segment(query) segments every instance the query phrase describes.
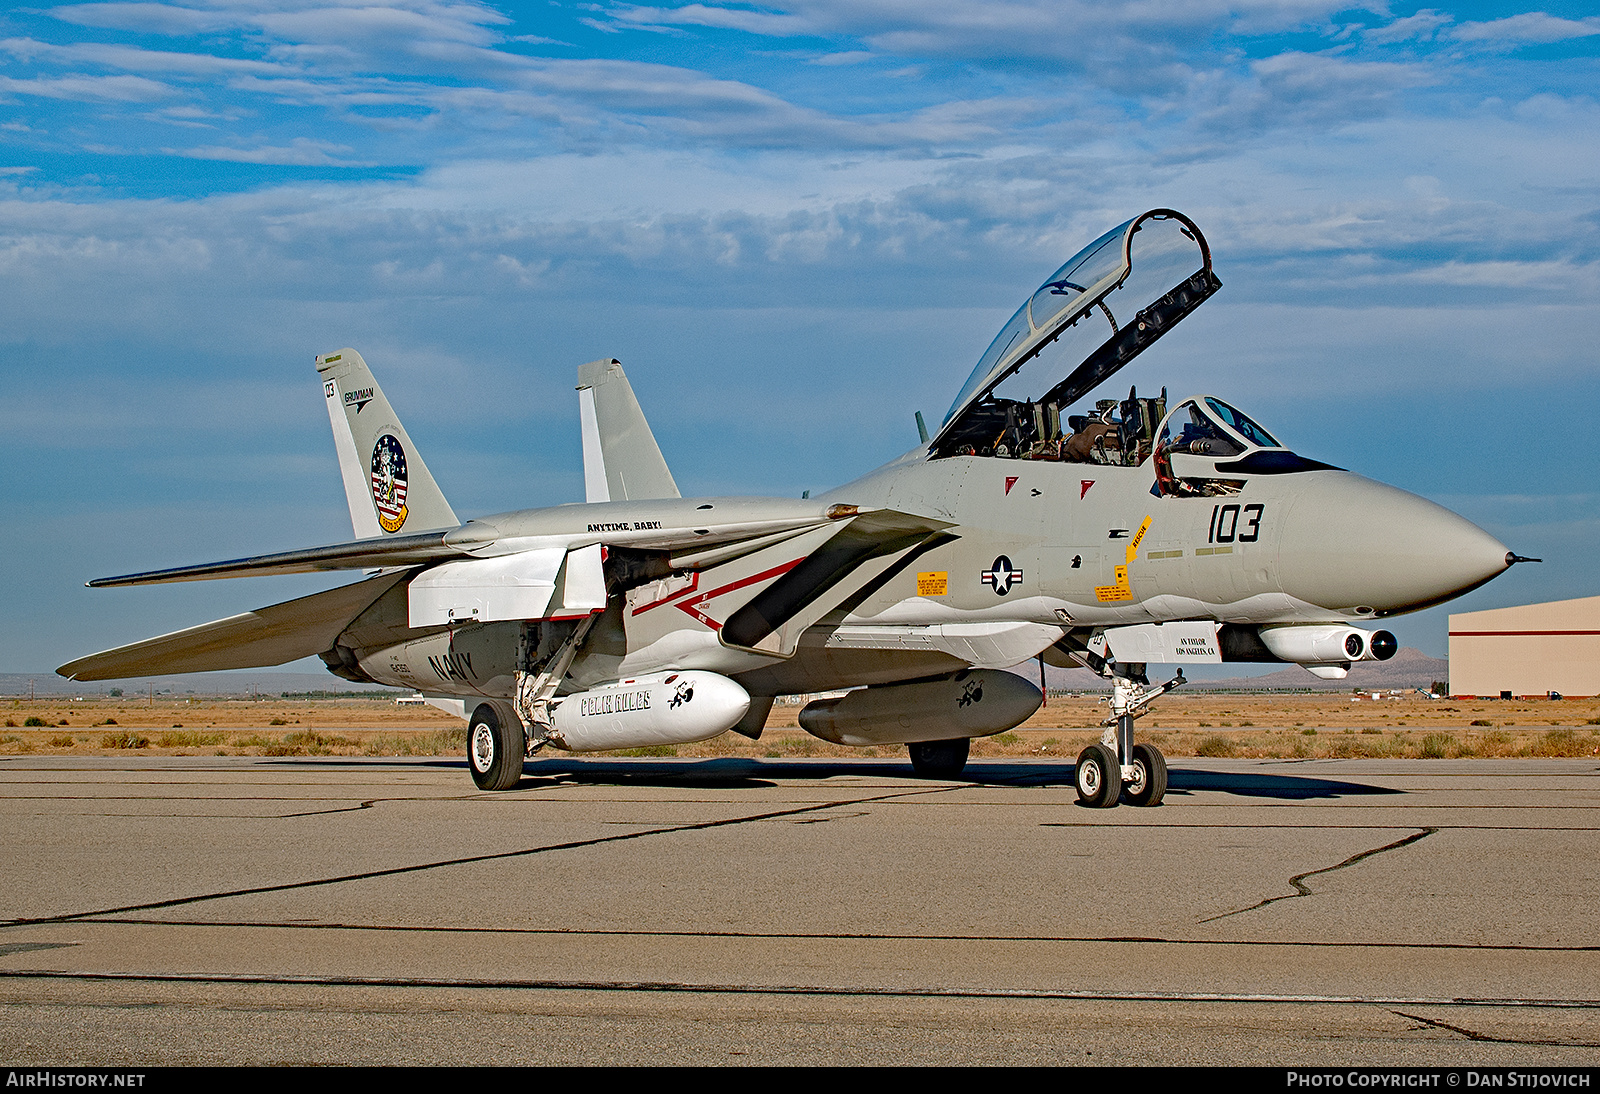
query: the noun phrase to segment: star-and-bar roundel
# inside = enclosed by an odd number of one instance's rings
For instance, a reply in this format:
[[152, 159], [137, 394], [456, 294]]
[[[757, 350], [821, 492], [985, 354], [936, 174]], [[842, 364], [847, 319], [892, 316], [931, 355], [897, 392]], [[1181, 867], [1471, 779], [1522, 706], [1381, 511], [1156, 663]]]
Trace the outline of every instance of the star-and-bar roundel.
[[406, 459], [402, 444], [391, 434], [386, 433], [379, 437], [373, 451], [370, 466], [370, 483], [380, 525], [386, 533], [398, 532], [409, 516], [406, 503], [407, 483]]
[[983, 572], [981, 576], [982, 583], [993, 588], [998, 595], [1004, 596], [1023, 579], [1023, 570], [1013, 567], [1008, 556], [1002, 555], [996, 558], [991, 569]]

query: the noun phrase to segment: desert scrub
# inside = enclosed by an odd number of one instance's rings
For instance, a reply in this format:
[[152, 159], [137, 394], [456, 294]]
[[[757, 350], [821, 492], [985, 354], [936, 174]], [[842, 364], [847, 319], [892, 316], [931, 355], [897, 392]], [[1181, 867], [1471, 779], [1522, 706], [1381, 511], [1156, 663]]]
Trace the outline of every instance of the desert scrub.
[[35, 727], [41, 728], [46, 727], [48, 723], [43, 719], [37, 716], [29, 716], [23, 721], [23, 726], [32, 728]]
[[1530, 748], [1531, 755], [1549, 757], [1573, 757], [1589, 755], [1597, 743], [1591, 735], [1580, 738], [1576, 731], [1568, 728], [1551, 729], [1536, 738]]
[[75, 742], [71, 735], [58, 735], [49, 739], [48, 743], [51, 747], [64, 748], [69, 748], [73, 746]]
[[1196, 748], [1196, 756], [1222, 758], [1234, 756], [1238, 753], [1233, 741], [1225, 735], [1209, 735], [1202, 740]]
[[1423, 736], [1419, 749], [1419, 753], [1422, 758], [1444, 758], [1450, 755], [1454, 744], [1453, 738], [1449, 734], [1439, 733], [1430, 733]]
[[1488, 727], [1494, 725], [1491, 721], [1484, 719], [1474, 719], [1469, 724], [1475, 727]]
[[1477, 752], [1482, 755], [1491, 756], [1501, 756], [1509, 754], [1512, 742], [1510, 735], [1497, 729], [1481, 735], [1477, 742]]
[[205, 733], [194, 731], [165, 732], [157, 738], [156, 745], [161, 748], [198, 747], [221, 744], [227, 736], [222, 733]]
[[105, 748], [126, 749], [139, 749], [149, 747], [150, 741], [146, 736], [129, 731], [124, 731], [119, 733], [104, 735], [101, 740], [101, 747]]
[[283, 743], [311, 748], [324, 748], [357, 745], [359, 741], [336, 734], [322, 734], [312, 730], [302, 730], [289, 733], [283, 739]]
[[623, 757], [637, 758], [642, 757], [676, 757], [678, 753], [677, 745], [667, 744], [661, 744], [620, 750], [616, 751], [612, 755]]
[[822, 744], [814, 738], [806, 737], [791, 737], [773, 742], [782, 750], [782, 755], [791, 756], [812, 756], [818, 754]]
[[362, 748], [363, 755], [436, 755], [464, 751], [466, 747], [467, 737], [466, 727], [460, 727], [413, 735], [390, 734], [369, 738]]
[[1382, 758], [1393, 756], [1397, 750], [1386, 740], [1381, 737], [1377, 740], [1364, 740], [1359, 737], [1352, 739], [1345, 739], [1341, 737], [1331, 742], [1330, 751], [1332, 757], [1344, 759], [1351, 758]]

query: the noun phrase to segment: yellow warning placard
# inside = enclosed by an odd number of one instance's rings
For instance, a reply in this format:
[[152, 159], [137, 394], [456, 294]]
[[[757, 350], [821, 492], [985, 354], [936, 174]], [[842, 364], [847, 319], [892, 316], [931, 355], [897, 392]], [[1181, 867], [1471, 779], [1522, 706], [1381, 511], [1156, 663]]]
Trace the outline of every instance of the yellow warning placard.
[[1125, 554], [1126, 564], [1114, 567], [1115, 584], [1095, 587], [1096, 599], [1103, 603], [1129, 601], [1134, 599], [1128, 576], [1128, 567], [1137, 557], [1138, 549], [1152, 523], [1152, 517], [1147, 515], [1127, 545]]
[[933, 596], [943, 596], [948, 594], [948, 571], [936, 571], [934, 572], [918, 572], [917, 577], [917, 595], [926, 597]]
[[1129, 583], [1127, 565], [1121, 565], [1114, 568], [1116, 584], [1108, 586], [1099, 586], [1095, 588], [1096, 598], [1101, 602], [1114, 602], [1132, 600], [1133, 596]]

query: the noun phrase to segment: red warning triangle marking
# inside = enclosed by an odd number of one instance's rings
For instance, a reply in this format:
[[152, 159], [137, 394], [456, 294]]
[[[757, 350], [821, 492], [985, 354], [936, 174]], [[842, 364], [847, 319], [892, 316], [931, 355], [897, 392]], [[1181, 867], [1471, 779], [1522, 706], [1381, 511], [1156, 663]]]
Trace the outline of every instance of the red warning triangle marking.
[[1018, 476], [1007, 476], [1005, 479], [1005, 494], [1008, 495], [1019, 478]]
[[1080, 494], [1080, 501], [1085, 496], [1090, 488], [1094, 485], [1096, 480], [1080, 480], [1081, 491]]

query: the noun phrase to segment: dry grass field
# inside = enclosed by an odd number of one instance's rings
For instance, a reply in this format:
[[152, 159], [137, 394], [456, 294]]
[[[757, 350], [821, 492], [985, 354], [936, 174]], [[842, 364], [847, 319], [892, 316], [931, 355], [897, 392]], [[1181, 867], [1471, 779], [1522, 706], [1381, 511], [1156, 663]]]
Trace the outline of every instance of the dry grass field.
[[[1153, 712], [1140, 720], [1138, 733], [1171, 756], [1322, 758], [1432, 758], [1534, 756], [1600, 756], [1600, 698], [1549, 700], [1431, 700], [1416, 694], [1355, 699], [1351, 694], [1298, 695], [1178, 693], [1158, 701]], [[0, 754], [111, 755], [139, 752], [162, 755], [465, 755], [464, 723], [432, 707], [396, 705], [391, 698], [252, 700], [87, 697], [80, 699], [0, 700]], [[1056, 697], [1018, 730], [973, 741], [973, 758], [1074, 756], [1097, 736], [1106, 708], [1103, 697]], [[697, 757], [905, 756], [903, 746], [851, 750], [822, 741], [797, 728], [798, 705], [778, 705], [759, 742], [730, 733], [700, 744], [629, 750], [616, 754]]]

